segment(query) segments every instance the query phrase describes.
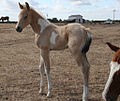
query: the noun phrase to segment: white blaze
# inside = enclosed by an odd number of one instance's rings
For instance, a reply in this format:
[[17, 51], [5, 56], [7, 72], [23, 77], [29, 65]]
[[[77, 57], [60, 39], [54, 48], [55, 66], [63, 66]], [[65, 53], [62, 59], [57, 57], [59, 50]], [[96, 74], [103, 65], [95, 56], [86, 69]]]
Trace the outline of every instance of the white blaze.
[[120, 69], [120, 64], [116, 63], [118, 62], [113, 62], [113, 60], [110, 64], [110, 68], [111, 66], [110, 71], [109, 78], [108, 79], [103, 92], [102, 95], [102, 96], [105, 100], [105, 96], [109, 89], [109, 87], [112, 82], [114, 74]]
[[55, 43], [55, 42], [57, 35], [55, 32], [52, 32], [50, 39], [50, 43], [54, 45]]
[[43, 31], [50, 23], [48, 20], [44, 19], [40, 19], [39, 18], [38, 23], [41, 27], [41, 29], [40, 33], [44, 32]]

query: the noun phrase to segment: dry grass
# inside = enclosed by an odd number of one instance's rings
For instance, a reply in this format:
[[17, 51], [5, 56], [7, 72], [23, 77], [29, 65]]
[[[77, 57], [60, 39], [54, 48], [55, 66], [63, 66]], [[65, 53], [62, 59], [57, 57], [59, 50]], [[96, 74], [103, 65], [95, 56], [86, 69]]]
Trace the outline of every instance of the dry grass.
[[[35, 44], [34, 41], [34, 34], [31, 28], [32, 27], [28, 27], [21, 33], [17, 33], [15, 30], [15, 25], [13, 24], [0, 24], [0, 101], [81, 101], [83, 89], [83, 85], [81, 69], [76, 64], [69, 51], [70, 50], [56, 51], [51, 52], [50, 56], [51, 64], [51, 72], [53, 88], [52, 90], [53, 94], [52, 98], [46, 98], [47, 88], [47, 83], [45, 83], [46, 87], [45, 88], [45, 93], [42, 97], [38, 92], [39, 92], [39, 88], [40, 76], [38, 68], [39, 62], [39, 50]], [[90, 75], [89, 91], [90, 99], [89, 101], [101, 101], [101, 94], [109, 74], [109, 64], [113, 55], [113, 53], [105, 44], [106, 41], [109, 41], [114, 44], [118, 46], [119, 46], [120, 38], [120, 25], [86, 25], [84, 26], [90, 27], [93, 33], [93, 41], [90, 49], [87, 55], [90, 63], [91, 64]], [[46, 74], [45, 77], [46, 79]]]

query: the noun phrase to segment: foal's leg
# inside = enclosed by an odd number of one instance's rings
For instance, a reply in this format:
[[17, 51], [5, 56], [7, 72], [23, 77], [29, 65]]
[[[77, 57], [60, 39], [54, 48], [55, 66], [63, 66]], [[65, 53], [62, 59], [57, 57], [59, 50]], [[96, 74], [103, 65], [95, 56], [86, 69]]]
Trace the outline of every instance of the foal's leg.
[[52, 87], [51, 82], [50, 71], [50, 67], [46, 65], [45, 70], [47, 76], [48, 86], [48, 90], [47, 97], [51, 97], [51, 89]]
[[45, 64], [45, 72], [47, 77], [48, 85], [48, 90], [47, 97], [50, 97], [51, 95], [51, 88], [52, 88], [51, 84], [50, 71], [50, 66], [49, 55], [49, 51], [47, 50], [42, 50], [41, 53], [42, 56]]
[[[68, 44], [69, 46], [69, 48], [76, 61], [78, 65], [82, 70], [83, 76], [84, 87], [83, 88], [83, 97], [82, 101], [88, 101], [88, 96], [87, 98], [88, 94], [88, 78], [87, 80], [88, 76], [86, 76], [87, 74], [86, 70], [87, 72], [87, 66], [84, 66], [85, 62], [84, 64], [85, 58], [82, 52], [80, 52], [82, 51], [78, 49], [80, 48], [76, 46], [75, 48], [74, 43], [73, 41], [72, 43]], [[79, 43], [79, 42], [78, 41], [78, 43]], [[71, 46], [71, 44], [72, 44], [72, 45]], [[74, 46], [74, 47], [73, 48], [73, 46]]]
[[88, 86], [89, 74], [90, 66], [87, 59], [86, 54], [83, 54], [83, 64], [82, 68], [83, 76], [84, 83], [83, 90], [83, 101], [87, 101], [88, 99]]
[[[75, 51], [77, 52], [73, 54], [76, 60], [79, 67], [81, 67], [83, 75], [83, 84], [84, 82], [83, 89], [83, 96], [82, 101], [88, 101], [88, 83], [89, 75], [89, 71], [90, 67], [88, 62], [87, 59], [86, 54], [81, 53], [83, 52], [79, 52]], [[73, 52], [72, 51], [72, 53], [73, 53]]]
[[78, 66], [81, 67], [83, 75], [83, 94], [82, 101], [88, 101], [88, 85], [89, 73], [89, 69], [90, 67], [85, 54], [81, 53], [80, 52], [76, 59]]
[[88, 83], [89, 71], [89, 67], [86, 56], [84, 55], [80, 52], [77, 54], [77, 53], [74, 55], [78, 65], [82, 70], [83, 76], [83, 94], [82, 101], [88, 101]]
[[86, 54], [81, 54], [83, 53], [79, 54], [79, 56], [77, 58], [77, 62], [80, 67], [81, 67], [83, 75], [83, 84], [84, 82], [83, 89], [83, 96], [82, 101], [88, 101], [88, 86], [89, 72], [90, 66], [87, 60]]
[[40, 89], [39, 93], [41, 93], [42, 94], [44, 90], [44, 61], [42, 56], [40, 54], [40, 63], [39, 68], [41, 79], [40, 85]]

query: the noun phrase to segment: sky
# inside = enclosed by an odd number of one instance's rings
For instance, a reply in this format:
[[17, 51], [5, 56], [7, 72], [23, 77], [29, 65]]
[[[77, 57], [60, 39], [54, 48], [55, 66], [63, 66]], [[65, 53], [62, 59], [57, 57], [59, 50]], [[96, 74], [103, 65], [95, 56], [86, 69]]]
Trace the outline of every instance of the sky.
[[28, 2], [30, 6], [40, 13], [41, 13], [45, 16], [49, 18], [53, 18], [56, 17], [56, 18], [64, 20], [64, 19], [68, 19], [68, 16], [73, 15], [82, 15], [84, 19], [89, 20], [104, 20], [109, 19], [107, 18], [113, 19], [113, 10], [115, 10], [115, 18], [116, 20], [120, 20], [120, 0], [0, 0], [0, 17], [3, 16], [9, 16], [11, 21], [16, 21], [18, 20], [18, 16], [20, 12], [20, 7], [19, 9], [18, 2], [22, 3], [20, 4], [25, 4], [23, 3]]

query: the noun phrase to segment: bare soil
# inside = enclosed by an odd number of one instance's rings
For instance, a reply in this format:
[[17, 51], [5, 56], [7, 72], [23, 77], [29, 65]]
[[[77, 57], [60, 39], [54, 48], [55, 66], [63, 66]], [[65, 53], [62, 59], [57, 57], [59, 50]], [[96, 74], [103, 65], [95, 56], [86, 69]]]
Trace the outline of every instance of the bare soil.
[[[34, 41], [34, 33], [29, 25], [22, 33], [17, 33], [15, 30], [15, 24], [0, 24], [0, 101], [81, 101], [82, 97], [83, 87], [83, 82], [82, 78], [81, 68], [77, 66], [76, 62], [72, 56], [68, 49], [59, 51], [52, 51], [50, 54], [51, 68], [52, 86], [53, 84], [52, 95], [54, 95], [50, 98], [46, 98], [47, 88], [47, 82], [45, 81], [45, 90], [43, 95], [39, 95], [40, 77], [39, 70], [38, 68], [40, 59], [39, 58], [39, 50], [35, 44]], [[89, 89], [89, 101], [101, 101], [102, 97], [101, 98], [101, 94], [103, 90], [109, 74], [109, 64], [112, 58], [113, 54], [113, 52], [109, 49], [105, 43], [106, 42], [108, 41], [118, 46], [120, 46], [120, 24], [108, 25], [101, 25], [97, 24], [99, 25], [84, 25], [90, 28], [93, 33], [93, 39], [92, 44], [88, 53], [87, 52], [87, 56], [91, 66], [90, 72]], [[46, 80], [46, 75], [43, 76], [45, 76], [45, 80]]]

